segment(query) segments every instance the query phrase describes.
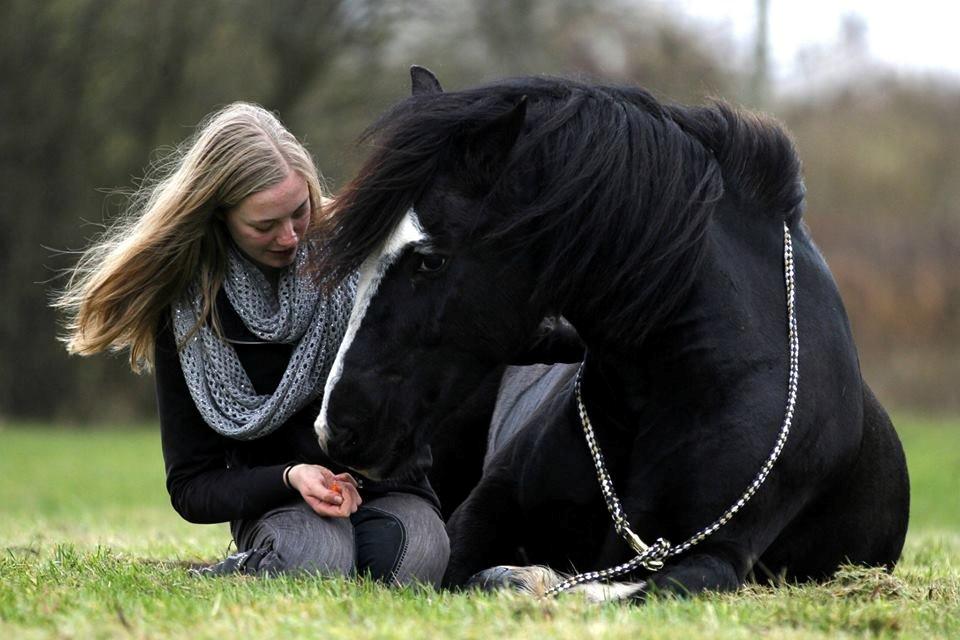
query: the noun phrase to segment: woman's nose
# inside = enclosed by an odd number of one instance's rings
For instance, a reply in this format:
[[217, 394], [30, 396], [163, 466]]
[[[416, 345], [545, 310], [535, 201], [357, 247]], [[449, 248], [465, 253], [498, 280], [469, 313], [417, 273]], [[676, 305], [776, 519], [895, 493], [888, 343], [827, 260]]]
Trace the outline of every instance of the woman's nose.
[[282, 225], [277, 238], [277, 243], [283, 246], [288, 247], [296, 245], [299, 239], [292, 220], [287, 220]]

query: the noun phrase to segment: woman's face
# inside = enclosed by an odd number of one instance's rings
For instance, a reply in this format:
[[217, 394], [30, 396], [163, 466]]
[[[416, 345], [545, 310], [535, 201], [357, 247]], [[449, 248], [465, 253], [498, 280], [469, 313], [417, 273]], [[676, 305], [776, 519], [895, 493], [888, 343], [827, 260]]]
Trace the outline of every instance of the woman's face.
[[270, 268], [288, 267], [294, 260], [297, 248], [307, 230], [311, 216], [311, 205], [306, 181], [296, 172], [291, 172], [285, 180], [274, 186], [246, 197], [236, 206], [227, 211], [224, 219], [227, 228], [235, 243], [246, 256], [262, 266]]

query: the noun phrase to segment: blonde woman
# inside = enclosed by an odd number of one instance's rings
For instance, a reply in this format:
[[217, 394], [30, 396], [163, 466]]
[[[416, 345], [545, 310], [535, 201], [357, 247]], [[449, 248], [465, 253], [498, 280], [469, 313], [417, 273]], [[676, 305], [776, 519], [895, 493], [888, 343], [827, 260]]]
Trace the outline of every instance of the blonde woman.
[[391, 583], [438, 583], [444, 572], [449, 546], [434, 492], [424, 476], [430, 453], [421, 451], [416, 472], [400, 481], [376, 483], [350, 474], [323, 455], [312, 430], [325, 380], [344, 333], [356, 286], [351, 278], [330, 294], [322, 294], [305, 272], [316, 248], [305, 235], [322, 214], [324, 196], [312, 157], [269, 111], [253, 104], [235, 103], [208, 117], [166, 165], [162, 177], [143, 187], [126, 214], [82, 256], [57, 304], [67, 316], [65, 341], [69, 352], [82, 355], [127, 349], [134, 371], [154, 369], [167, 485], [173, 506], [185, 520], [198, 523], [229, 522], [239, 552], [200, 572], [215, 575], [236, 572], [264, 575], [304, 571], [325, 574], [366, 573]]

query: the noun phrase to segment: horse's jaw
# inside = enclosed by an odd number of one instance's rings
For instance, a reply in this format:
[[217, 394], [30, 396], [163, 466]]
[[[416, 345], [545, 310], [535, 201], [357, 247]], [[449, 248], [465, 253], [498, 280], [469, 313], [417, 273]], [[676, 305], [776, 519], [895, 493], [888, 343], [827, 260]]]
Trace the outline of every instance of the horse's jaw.
[[378, 250], [371, 254], [361, 266], [357, 287], [357, 292], [351, 312], [348, 325], [325, 384], [321, 409], [314, 424], [315, 431], [320, 448], [327, 454], [331, 437], [329, 414], [331, 396], [343, 375], [345, 358], [354, 342], [372, 301], [386, 272], [401, 253], [408, 245], [423, 241], [426, 237], [414, 210], [410, 209], [397, 225]]

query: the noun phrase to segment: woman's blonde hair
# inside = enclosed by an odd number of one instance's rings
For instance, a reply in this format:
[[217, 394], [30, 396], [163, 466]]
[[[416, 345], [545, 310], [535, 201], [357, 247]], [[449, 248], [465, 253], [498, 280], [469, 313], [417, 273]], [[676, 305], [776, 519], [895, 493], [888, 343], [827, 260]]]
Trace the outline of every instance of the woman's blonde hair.
[[200, 284], [202, 307], [197, 327], [215, 317], [214, 303], [225, 276], [229, 237], [221, 215], [250, 195], [279, 184], [294, 171], [308, 183], [312, 223], [318, 222], [325, 199], [313, 158], [273, 114], [258, 105], [236, 102], [207, 117], [199, 126], [195, 134], [153, 170], [160, 177], [146, 181], [131, 199], [128, 209], [83, 254], [53, 305], [65, 312], [65, 335], [61, 336], [69, 353], [83, 355], [128, 349], [132, 369], [137, 372], [152, 369], [156, 332], [163, 312], [194, 280]]

